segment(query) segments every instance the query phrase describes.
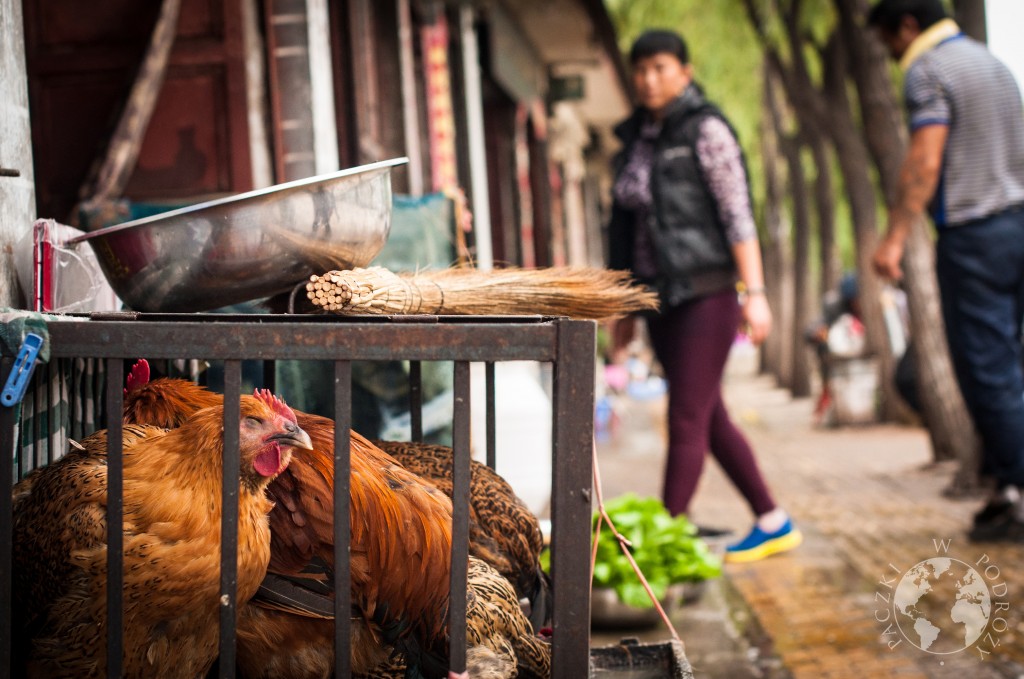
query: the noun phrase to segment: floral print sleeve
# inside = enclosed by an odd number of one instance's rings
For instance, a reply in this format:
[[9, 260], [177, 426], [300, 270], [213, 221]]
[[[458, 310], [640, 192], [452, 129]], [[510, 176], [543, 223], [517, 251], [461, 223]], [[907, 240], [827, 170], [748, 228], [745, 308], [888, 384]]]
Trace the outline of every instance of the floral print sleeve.
[[701, 122], [696, 147], [696, 154], [711, 193], [717, 202], [719, 215], [725, 227], [728, 241], [733, 244], [757, 238], [756, 228], [752, 212], [747, 178], [738, 142], [727, 124], [718, 117], [708, 116]]

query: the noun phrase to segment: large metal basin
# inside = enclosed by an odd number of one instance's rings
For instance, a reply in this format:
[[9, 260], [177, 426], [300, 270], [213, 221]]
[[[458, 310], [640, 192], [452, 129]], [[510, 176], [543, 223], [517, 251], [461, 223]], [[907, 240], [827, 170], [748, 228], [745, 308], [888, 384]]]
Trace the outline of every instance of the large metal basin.
[[390, 229], [392, 204], [390, 170], [408, 160], [402, 158], [367, 165], [210, 201], [106, 228], [69, 241], [69, 245], [87, 242], [93, 247], [105, 274], [118, 296], [133, 310], [148, 312], [194, 312], [218, 308], [287, 291], [314, 273], [368, 265], [384, 246]]

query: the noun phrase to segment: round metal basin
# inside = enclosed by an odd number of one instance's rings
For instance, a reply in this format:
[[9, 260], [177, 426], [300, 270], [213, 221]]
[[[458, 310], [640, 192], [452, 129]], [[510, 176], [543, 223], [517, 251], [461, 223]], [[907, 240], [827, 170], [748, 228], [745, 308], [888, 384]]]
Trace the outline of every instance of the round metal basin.
[[[656, 626], [662, 619], [655, 608], [639, 608], [623, 603], [613, 588], [594, 587], [591, 596], [591, 626], [596, 629], [635, 629]], [[683, 600], [685, 588], [693, 585], [684, 585], [684, 583], [672, 583], [660, 603], [667, 614], [671, 616], [677, 611]]]
[[210, 201], [99, 230], [72, 240], [68, 244], [90, 243], [111, 286], [130, 309], [146, 312], [197, 312], [270, 296], [290, 289], [314, 273], [365, 266], [381, 251], [390, 231], [392, 203], [390, 173], [393, 167], [408, 161], [403, 158], [348, 169]]

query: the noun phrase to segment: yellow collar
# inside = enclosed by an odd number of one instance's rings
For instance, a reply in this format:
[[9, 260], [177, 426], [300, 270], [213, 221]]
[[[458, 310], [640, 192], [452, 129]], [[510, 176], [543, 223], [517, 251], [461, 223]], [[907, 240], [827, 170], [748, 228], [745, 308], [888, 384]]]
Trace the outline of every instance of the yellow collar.
[[911, 42], [899, 63], [901, 70], [906, 71], [916, 59], [945, 40], [961, 33], [961, 29], [953, 19], [946, 18], [937, 22], [921, 33]]

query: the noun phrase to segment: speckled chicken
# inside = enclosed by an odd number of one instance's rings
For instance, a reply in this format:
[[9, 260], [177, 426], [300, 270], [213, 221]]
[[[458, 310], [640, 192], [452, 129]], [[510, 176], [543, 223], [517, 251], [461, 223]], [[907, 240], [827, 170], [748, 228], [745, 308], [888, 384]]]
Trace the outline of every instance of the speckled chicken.
[[[535, 628], [549, 626], [551, 618], [551, 595], [548, 577], [541, 568], [539, 559], [543, 546], [543, 536], [537, 519], [503, 478], [491, 468], [476, 461], [471, 461], [470, 502], [470, 553], [492, 566], [513, 585], [520, 599], [529, 600], [528, 617]], [[373, 440], [375, 445], [390, 455], [406, 468], [429, 481], [450, 497], [452, 493], [452, 449], [446, 446], [421, 443]]]
[[[223, 444], [223, 407], [218, 406], [194, 412], [172, 431], [150, 426], [125, 426], [123, 438], [124, 642], [124, 677], [164, 678], [202, 676], [216, 658], [220, 602], [220, 529]], [[31, 475], [14, 489], [14, 623], [17, 672], [32, 677], [106, 677], [106, 568], [107, 434], [102, 430], [82, 440], [83, 450], [71, 450], [65, 457]], [[308, 435], [296, 424], [294, 412], [268, 392], [241, 397], [238, 574], [237, 600], [242, 604], [254, 595], [265, 574], [270, 555], [269, 503], [263, 491], [270, 480], [287, 466], [294, 450], [311, 446]]]
[[[533, 627], [520, 608], [514, 588], [500, 573], [480, 559], [470, 557], [467, 574], [467, 670], [472, 679], [546, 679], [550, 677], [551, 653], [550, 643], [535, 634]], [[405, 677], [406, 666], [400, 662], [390, 662], [369, 673], [359, 675], [358, 679], [400, 679]]]

